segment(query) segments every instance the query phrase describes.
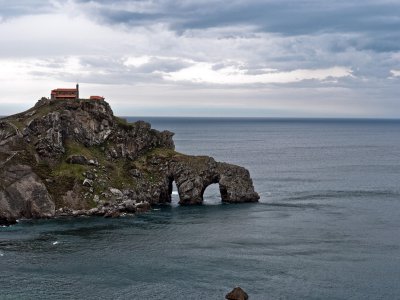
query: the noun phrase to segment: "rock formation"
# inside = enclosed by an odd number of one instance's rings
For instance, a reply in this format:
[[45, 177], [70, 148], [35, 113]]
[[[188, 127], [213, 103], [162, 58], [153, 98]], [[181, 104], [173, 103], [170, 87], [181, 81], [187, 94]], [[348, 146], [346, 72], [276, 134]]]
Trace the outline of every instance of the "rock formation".
[[248, 298], [249, 298], [247, 294], [244, 290], [239, 287], [237, 287], [235, 288], [224, 297], [228, 300], [248, 300]]
[[162, 204], [171, 202], [172, 185], [175, 180], [177, 186], [181, 205], [202, 204], [203, 194], [209, 184], [218, 183], [220, 188], [221, 200], [228, 203], [255, 202], [260, 198], [255, 191], [248, 171], [244, 168], [226, 163], [216, 162], [213, 158], [205, 156], [188, 156], [174, 151], [173, 133], [166, 131], [160, 132], [151, 128], [150, 124], [142, 121], [129, 123], [122, 119], [115, 117], [107, 102], [83, 99], [77, 100], [51, 100], [43, 98], [30, 110], [16, 115], [0, 119], [0, 224], [9, 224], [20, 218], [49, 218], [59, 215], [101, 215], [114, 218], [121, 214], [140, 212], [149, 209], [150, 204]]

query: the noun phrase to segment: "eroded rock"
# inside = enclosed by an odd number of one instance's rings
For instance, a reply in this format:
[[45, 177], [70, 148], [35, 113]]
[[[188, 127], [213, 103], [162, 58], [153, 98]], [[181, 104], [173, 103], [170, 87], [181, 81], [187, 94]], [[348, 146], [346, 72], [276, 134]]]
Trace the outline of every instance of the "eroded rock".
[[152, 204], [171, 203], [172, 184], [174, 180], [178, 190], [181, 205], [198, 205], [203, 203], [203, 198], [204, 192], [209, 185], [214, 184], [219, 184], [220, 193], [222, 202], [229, 203], [234, 203], [257, 202], [260, 196], [255, 192], [252, 180], [247, 169], [235, 165], [217, 162], [213, 158], [205, 156], [189, 156], [178, 154], [167, 158], [149, 158], [149, 163], [152, 167], [151, 172], [157, 175], [158, 180], [149, 188], [153, 190]]
[[93, 185], [93, 180], [87, 178], [83, 181], [82, 185], [88, 187], [92, 187]]
[[171, 132], [154, 130], [148, 123], [141, 121], [129, 123], [122, 119], [115, 117], [108, 103], [104, 101], [76, 100], [50, 100], [43, 97], [32, 110], [0, 120], [0, 224], [11, 223], [20, 218], [46, 218], [54, 216], [56, 207], [58, 215], [90, 215], [116, 217], [122, 214], [149, 211], [152, 204], [170, 203], [173, 181], [177, 185], [181, 205], [195, 205], [202, 204], [205, 189], [212, 184], [219, 184], [222, 202], [232, 203], [257, 202], [259, 197], [255, 190], [248, 170], [239, 166], [218, 162], [207, 156], [189, 156], [175, 152]]
[[46, 187], [42, 181], [32, 170], [30, 166], [24, 165], [11, 165], [0, 172], [0, 178], [3, 188], [0, 192], [0, 218], [8, 222], [21, 218], [52, 218], [55, 214], [55, 205]]
[[239, 287], [237, 287], [235, 288], [224, 297], [228, 300], [248, 300], [248, 295], [244, 290]]

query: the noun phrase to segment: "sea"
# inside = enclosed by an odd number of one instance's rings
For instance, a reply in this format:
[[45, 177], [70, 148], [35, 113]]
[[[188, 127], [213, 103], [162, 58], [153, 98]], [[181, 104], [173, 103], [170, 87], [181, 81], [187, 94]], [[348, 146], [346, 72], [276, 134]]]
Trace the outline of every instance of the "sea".
[[153, 207], [153, 211], [136, 216], [117, 219], [106, 219], [99, 217], [28, 221], [21, 221], [15, 226], [0, 228], [0, 299], [223, 299], [232, 288], [239, 286], [247, 292], [250, 300], [283, 299], [400, 299], [400, 120], [300, 119], [192, 118], [153, 118], [128, 117], [130, 121], [142, 119], [151, 123], [153, 128], [173, 131], [177, 151], [188, 154], [213, 156], [216, 160], [241, 165], [250, 171], [256, 191], [261, 195], [260, 203], [251, 204], [221, 204], [218, 186], [213, 185], [206, 189], [204, 206], [180, 207], [175, 189], [171, 205]]

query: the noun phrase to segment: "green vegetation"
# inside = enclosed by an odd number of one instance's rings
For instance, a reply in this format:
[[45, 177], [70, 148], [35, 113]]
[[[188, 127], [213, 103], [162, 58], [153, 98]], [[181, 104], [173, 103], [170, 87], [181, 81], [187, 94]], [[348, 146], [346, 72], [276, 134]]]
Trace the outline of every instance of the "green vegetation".
[[170, 158], [183, 156], [183, 154], [181, 154], [172, 149], [164, 148], [154, 148], [152, 149], [141, 156], [136, 160], [135, 159], [134, 165], [139, 169], [143, 166], [147, 165], [147, 160], [148, 160], [153, 157]]
[[69, 164], [65, 162], [62, 162], [62, 163], [52, 170], [51, 175], [52, 173], [52, 177], [71, 177], [82, 181], [85, 179], [83, 175], [84, 172], [88, 170], [88, 166], [81, 165], [75, 164]]
[[111, 186], [120, 189], [131, 187], [134, 187], [135, 185], [132, 179], [132, 177], [129, 173], [130, 168], [130, 164], [127, 160], [123, 159], [122, 159], [115, 162], [111, 165], [113, 169], [111, 171], [109, 175], [111, 183]]
[[23, 122], [16, 118], [14, 119], [12, 119], [8, 120], [8, 122], [17, 127], [20, 131], [23, 130], [24, 126], [25, 127]]
[[73, 155], [82, 155], [86, 157], [88, 159], [98, 160], [98, 162], [103, 164], [106, 163], [106, 158], [104, 153], [105, 152], [101, 150], [101, 147], [97, 146], [87, 147], [78, 142], [74, 140], [66, 140], [64, 144], [64, 146], [66, 150], [66, 152], [64, 156], [64, 161], [68, 156]]
[[130, 129], [134, 128], [134, 125], [128, 122], [126, 119], [118, 117], [114, 117], [114, 121], [116, 122], [118, 126], [126, 130], [130, 130]]

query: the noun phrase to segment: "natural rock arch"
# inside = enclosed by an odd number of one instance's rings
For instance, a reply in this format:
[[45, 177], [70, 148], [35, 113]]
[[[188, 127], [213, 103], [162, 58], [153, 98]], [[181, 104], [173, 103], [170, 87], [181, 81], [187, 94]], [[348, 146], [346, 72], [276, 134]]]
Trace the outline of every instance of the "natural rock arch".
[[159, 204], [164, 203], [171, 203], [173, 187], [175, 181], [178, 192], [180, 205], [198, 205], [203, 204], [205, 191], [211, 184], [218, 184], [221, 200], [221, 202], [233, 203], [250, 202], [258, 202], [259, 196], [254, 190], [253, 184], [248, 171], [244, 168], [234, 165], [216, 162], [212, 157], [194, 157], [182, 156], [171, 161], [168, 166], [168, 172], [160, 188]]

